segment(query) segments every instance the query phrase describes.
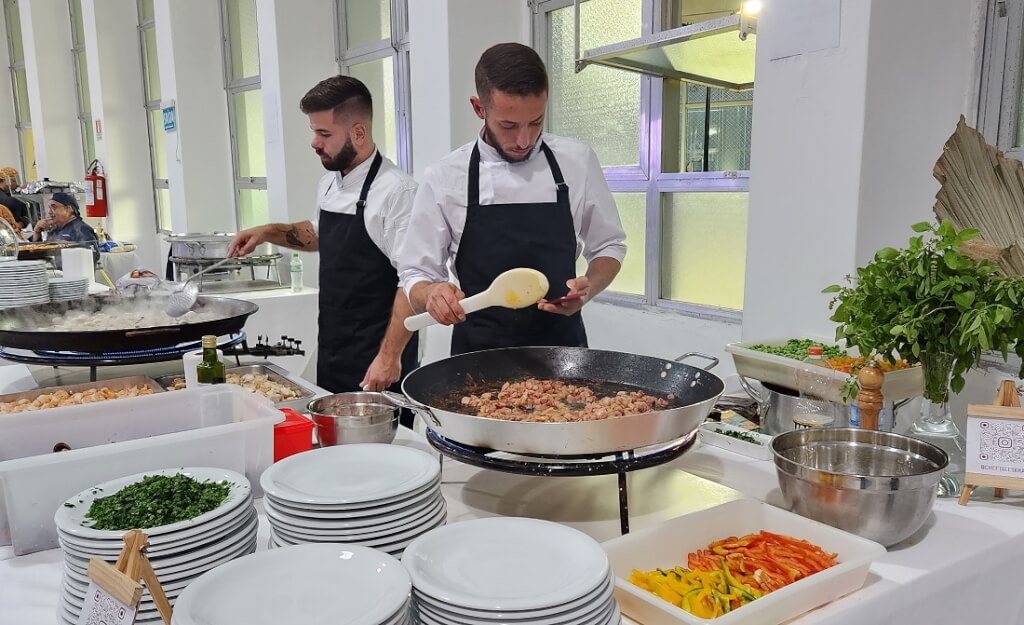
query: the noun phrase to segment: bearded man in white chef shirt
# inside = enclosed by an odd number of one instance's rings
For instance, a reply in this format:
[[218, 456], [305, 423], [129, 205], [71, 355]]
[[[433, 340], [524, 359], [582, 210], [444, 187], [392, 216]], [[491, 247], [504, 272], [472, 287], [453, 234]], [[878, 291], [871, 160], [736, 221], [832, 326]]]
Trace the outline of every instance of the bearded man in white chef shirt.
[[416, 181], [379, 153], [372, 137], [372, 97], [365, 85], [354, 77], [338, 75], [321, 81], [302, 98], [299, 108], [307, 114], [313, 135], [311, 146], [327, 171], [317, 187], [317, 213], [313, 219], [289, 224], [269, 224], [240, 232], [229, 246], [229, 256], [244, 256], [266, 241], [289, 249], [320, 253], [319, 314], [317, 385], [335, 393], [363, 390], [399, 389], [396, 383], [416, 366], [418, 347], [415, 336], [404, 329], [403, 320], [412, 313], [397, 276], [398, 251], [407, 227]]
[[[474, 113], [485, 122], [478, 139], [459, 148], [428, 169], [418, 189], [398, 269], [415, 312], [426, 311], [441, 324], [453, 325], [452, 354], [517, 346], [587, 346], [580, 309], [608, 286], [620, 270], [626, 250], [620, 218], [596, 154], [586, 143], [542, 132], [548, 96], [547, 74], [542, 60], [533, 49], [515, 42], [493, 46], [480, 57], [475, 73], [477, 95], [470, 98]], [[497, 275], [513, 267], [530, 267], [545, 273], [551, 290], [537, 306], [515, 311], [496, 307], [466, 315], [459, 300], [485, 290]], [[589, 263], [585, 276], [575, 276], [576, 261], [581, 252]], [[449, 262], [460, 286], [449, 281]]]

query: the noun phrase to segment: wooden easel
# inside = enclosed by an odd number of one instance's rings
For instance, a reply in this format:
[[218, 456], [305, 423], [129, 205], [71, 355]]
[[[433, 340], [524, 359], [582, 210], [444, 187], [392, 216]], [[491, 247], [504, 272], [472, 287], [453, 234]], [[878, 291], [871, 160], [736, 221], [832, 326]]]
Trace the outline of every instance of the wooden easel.
[[[959, 500], [960, 505], [966, 506], [974, 489], [980, 486], [994, 486], [995, 498], [1003, 498], [1005, 487], [1019, 487], [1022, 478], [989, 476], [974, 474], [966, 474], [965, 481]], [[993, 404], [1001, 407], [1020, 408], [1021, 406], [1016, 385], [1012, 380], [1004, 380], [999, 386]]]
[[148, 541], [147, 535], [139, 530], [131, 530], [124, 535], [125, 545], [114, 567], [101, 560], [95, 559], [90, 560], [87, 571], [88, 577], [117, 600], [130, 607], [136, 607], [141, 599], [142, 589], [139, 579], [144, 581], [159, 611], [165, 625], [171, 625], [172, 609], [145, 551]]

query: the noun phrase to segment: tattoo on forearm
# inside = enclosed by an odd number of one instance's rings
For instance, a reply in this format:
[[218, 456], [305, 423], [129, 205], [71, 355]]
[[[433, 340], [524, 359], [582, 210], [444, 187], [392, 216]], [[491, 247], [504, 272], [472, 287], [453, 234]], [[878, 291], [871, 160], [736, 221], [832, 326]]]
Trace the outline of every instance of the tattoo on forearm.
[[286, 233], [286, 241], [291, 245], [298, 247], [304, 247], [307, 245], [299, 238], [298, 233], [296, 226], [292, 226]]

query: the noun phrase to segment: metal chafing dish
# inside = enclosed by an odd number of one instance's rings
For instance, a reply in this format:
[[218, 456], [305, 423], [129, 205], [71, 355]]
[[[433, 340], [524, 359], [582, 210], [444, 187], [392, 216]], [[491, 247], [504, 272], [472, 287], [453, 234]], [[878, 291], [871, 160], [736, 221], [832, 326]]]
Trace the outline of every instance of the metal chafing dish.
[[[298, 397], [274, 403], [276, 408], [291, 408], [300, 412], [304, 412], [308, 403], [316, 398], [328, 395], [329, 392], [303, 380], [294, 378], [284, 369], [272, 363], [259, 363], [227, 368], [225, 373], [242, 375], [249, 374], [259, 374], [266, 375], [270, 381], [289, 387], [299, 393]], [[176, 383], [185, 383], [183, 374], [160, 376], [155, 381], [162, 389], [175, 390]]]
[[[224, 293], [283, 288], [281, 263], [283, 257], [271, 243], [263, 243], [247, 256], [240, 257], [218, 269], [200, 277], [197, 282], [202, 293]], [[210, 265], [228, 257], [228, 248], [235, 235], [230, 233], [212, 233], [208, 234], [187, 233], [167, 235], [166, 239], [170, 245], [170, 261], [174, 267], [174, 277], [181, 282]]]
[[164, 392], [164, 387], [159, 384], [153, 378], [145, 376], [131, 376], [71, 385], [60, 385], [25, 391], [0, 395], [0, 404], [16, 402], [23, 400], [33, 401], [40, 396], [55, 393], [62, 390], [72, 394], [90, 390], [106, 388], [112, 391], [122, 391], [135, 386], [142, 387], [148, 387], [156, 393]]

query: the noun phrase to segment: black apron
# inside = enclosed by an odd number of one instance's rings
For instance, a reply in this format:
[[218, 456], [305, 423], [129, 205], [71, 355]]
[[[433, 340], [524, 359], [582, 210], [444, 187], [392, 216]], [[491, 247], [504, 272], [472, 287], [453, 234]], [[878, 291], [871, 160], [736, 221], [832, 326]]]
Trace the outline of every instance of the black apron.
[[[534, 268], [545, 274], [549, 283], [548, 300], [563, 296], [568, 292], [567, 281], [576, 277], [576, 235], [569, 199], [569, 191], [554, 155], [546, 144], [540, 143], [558, 192], [555, 202], [479, 205], [479, 146], [474, 146], [469, 164], [467, 213], [465, 225], [455, 260], [455, 267], [463, 293], [468, 297], [486, 290], [496, 276], [507, 270], [518, 267]], [[580, 312], [568, 317], [543, 311], [534, 306], [517, 310], [494, 307], [467, 315], [466, 321], [453, 327], [452, 355], [485, 349], [526, 346], [587, 346], [587, 338]]]
[[[362, 186], [355, 215], [319, 210], [320, 263], [319, 268], [319, 319], [317, 385], [333, 393], [358, 391], [367, 369], [377, 354], [390, 319], [398, 285], [397, 273], [388, 257], [380, 250], [367, 233], [364, 214], [367, 196], [383, 160], [378, 151]], [[414, 334], [401, 355], [402, 377], [417, 367], [418, 353], [418, 336]], [[400, 383], [395, 383], [389, 390], [400, 391]]]

